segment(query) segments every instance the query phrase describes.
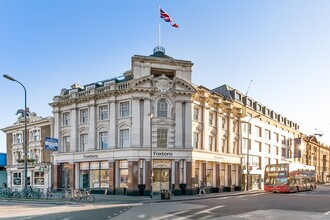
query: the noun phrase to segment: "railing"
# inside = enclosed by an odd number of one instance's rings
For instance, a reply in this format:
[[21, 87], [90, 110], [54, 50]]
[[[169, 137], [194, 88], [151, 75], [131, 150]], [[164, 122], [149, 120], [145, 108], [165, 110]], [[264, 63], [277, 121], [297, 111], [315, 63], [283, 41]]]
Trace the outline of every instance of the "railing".
[[56, 200], [60, 200], [81, 201], [94, 202], [95, 198], [88, 189], [60, 189], [44, 188], [46, 189], [27, 187], [29, 188], [25, 191], [24, 189], [10, 188], [0, 188], [0, 198], [19, 199], [35, 199]]
[[59, 102], [65, 101], [76, 98], [82, 98], [90, 95], [97, 94], [101, 94], [105, 92], [118, 90], [119, 91], [125, 90], [129, 88], [130, 84], [130, 82], [122, 82], [120, 83], [112, 84], [100, 87], [87, 90], [80, 91], [65, 95], [61, 96], [57, 96], [55, 99], [56, 102], [61, 101]]

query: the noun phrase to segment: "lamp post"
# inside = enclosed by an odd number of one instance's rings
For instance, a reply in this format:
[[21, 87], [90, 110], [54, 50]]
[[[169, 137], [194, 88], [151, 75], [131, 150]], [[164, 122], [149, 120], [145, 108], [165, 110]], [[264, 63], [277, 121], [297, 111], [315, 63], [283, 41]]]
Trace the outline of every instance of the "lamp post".
[[24, 193], [26, 198], [27, 196], [27, 116], [27, 94], [25, 86], [20, 82], [12, 77], [6, 74], [4, 74], [3, 77], [9, 80], [14, 81], [18, 83], [23, 87], [24, 91], [24, 143], [23, 148], [24, 166]]
[[150, 119], [150, 197], [152, 200], [153, 196], [153, 186], [152, 188], [153, 180], [153, 152], [152, 135], [152, 125], [153, 113], [149, 113], [148, 115]]
[[249, 124], [252, 119], [260, 117], [260, 114], [257, 115], [252, 117], [248, 120], [248, 139], [247, 154], [247, 176], [246, 191], [249, 191], [249, 149], [250, 145], [249, 147], [250, 137], [251, 128], [250, 124]]

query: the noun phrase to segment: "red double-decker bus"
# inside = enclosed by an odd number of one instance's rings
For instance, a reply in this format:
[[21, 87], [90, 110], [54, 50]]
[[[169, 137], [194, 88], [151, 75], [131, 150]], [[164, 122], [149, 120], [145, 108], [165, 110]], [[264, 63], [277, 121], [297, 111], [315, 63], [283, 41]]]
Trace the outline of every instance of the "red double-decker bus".
[[296, 192], [308, 190], [312, 190], [316, 188], [315, 167], [313, 166], [299, 164], [293, 163], [285, 163], [281, 164], [270, 164], [265, 167], [264, 184], [264, 190], [268, 192]]

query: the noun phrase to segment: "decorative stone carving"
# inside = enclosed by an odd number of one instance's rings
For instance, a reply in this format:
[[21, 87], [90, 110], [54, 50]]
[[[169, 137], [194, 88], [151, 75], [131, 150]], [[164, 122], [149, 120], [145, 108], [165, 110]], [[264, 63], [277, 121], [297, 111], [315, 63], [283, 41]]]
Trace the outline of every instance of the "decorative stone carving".
[[166, 93], [167, 92], [171, 89], [172, 89], [172, 88], [174, 84], [172, 80], [171, 80], [163, 74], [162, 76], [161, 74], [161, 76], [154, 79], [154, 84], [157, 89], [158, 90], [162, 93]]

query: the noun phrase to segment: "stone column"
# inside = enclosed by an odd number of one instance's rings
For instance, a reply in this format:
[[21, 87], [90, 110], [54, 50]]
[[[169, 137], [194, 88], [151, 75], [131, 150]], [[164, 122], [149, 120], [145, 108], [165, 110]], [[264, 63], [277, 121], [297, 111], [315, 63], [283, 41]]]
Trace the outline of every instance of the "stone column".
[[184, 148], [191, 148], [193, 147], [192, 140], [193, 138], [191, 130], [192, 130], [192, 105], [191, 101], [187, 101], [185, 105], [185, 115], [182, 117], [185, 117], [185, 135], [184, 133], [185, 139]]
[[68, 187], [72, 188], [76, 188], [75, 173], [75, 164], [71, 164], [70, 162], [69, 167], [69, 172], [70, 186]]
[[139, 98], [134, 98], [132, 101], [131, 116], [132, 114], [132, 123], [131, 130], [132, 136], [131, 140], [132, 140], [131, 146], [134, 147], [139, 147], [141, 146], [140, 137], [140, 115], [141, 117], [140, 110], [140, 102]]
[[115, 101], [111, 101], [110, 104], [110, 114], [109, 119], [110, 117], [109, 137], [109, 148], [116, 148], [117, 146], [117, 111], [117, 106]]
[[193, 195], [197, 194], [197, 192], [195, 186], [193, 186], [193, 184], [196, 180], [195, 173], [195, 162], [186, 161], [186, 195]]
[[182, 103], [179, 101], [178, 100], [175, 104], [175, 108], [173, 108], [173, 110], [175, 109], [175, 140], [174, 147], [177, 148], [183, 148], [183, 142], [182, 142], [184, 137], [183, 130], [183, 126], [185, 126], [183, 122], [184, 117], [183, 119], [182, 115], [183, 111], [182, 110]]
[[115, 171], [116, 165], [115, 167], [115, 162], [109, 162], [109, 192], [107, 192], [113, 195], [115, 194], [115, 176], [116, 172]]
[[60, 165], [53, 165], [53, 185], [54, 189], [60, 188], [61, 178], [61, 176]]
[[181, 195], [181, 190], [179, 185], [180, 183], [180, 165], [179, 161], [175, 161], [175, 169], [174, 174], [175, 178], [174, 187], [174, 194], [177, 195]]
[[129, 161], [128, 164], [128, 180], [129, 178], [128, 184], [127, 195], [130, 195], [135, 196], [139, 195], [138, 182], [138, 161]]
[[89, 103], [89, 124], [88, 141], [88, 147], [87, 145], [88, 150], [92, 150], [97, 149], [98, 145], [96, 143], [98, 139], [96, 133], [97, 132], [96, 125], [97, 117], [95, 105], [95, 100], [94, 100]]
[[70, 120], [71, 124], [70, 145], [70, 152], [74, 152], [78, 150], [78, 142], [77, 144], [78, 136], [77, 127], [79, 120], [78, 121], [79, 115], [79, 114], [76, 108], [76, 104], [74, 104], [73, 108], [71, 110], [71, 116]]

